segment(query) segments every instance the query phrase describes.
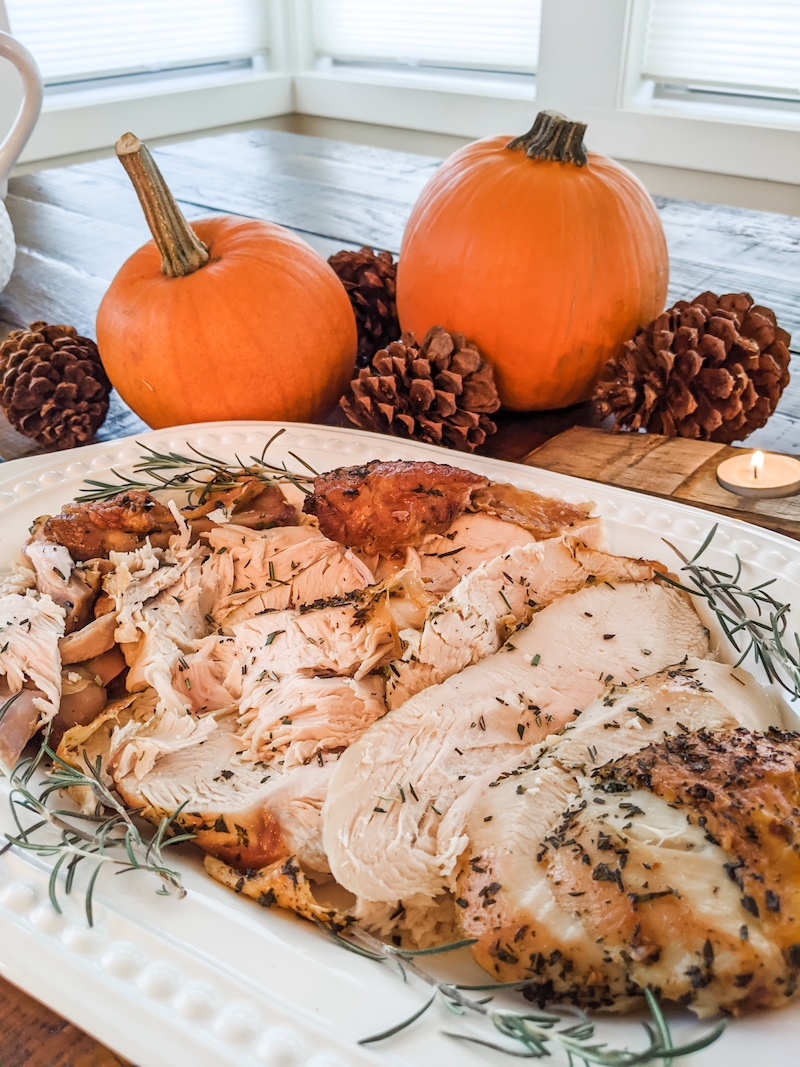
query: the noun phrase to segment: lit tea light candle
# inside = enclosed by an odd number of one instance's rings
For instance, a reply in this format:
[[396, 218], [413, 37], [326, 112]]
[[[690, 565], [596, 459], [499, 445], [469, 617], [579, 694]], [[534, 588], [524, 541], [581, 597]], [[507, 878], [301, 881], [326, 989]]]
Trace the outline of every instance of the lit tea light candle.
[[737, 455], [723, 462], [718, 466], [716, 474], [718, 483], [725, 489], [737, 495], [761, 498], [768, 498], [788, 496], [800, 492], [800, 461], [789, 456], [756, 451], [750, 455]]

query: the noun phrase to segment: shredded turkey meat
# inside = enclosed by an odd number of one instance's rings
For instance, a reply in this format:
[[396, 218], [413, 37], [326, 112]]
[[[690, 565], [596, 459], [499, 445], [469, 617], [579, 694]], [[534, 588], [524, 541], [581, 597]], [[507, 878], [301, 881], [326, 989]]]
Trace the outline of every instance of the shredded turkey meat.
[[65, 611], [46, 594], [37, 597], [29, 593], [8, 593], [0, 598], [0, 705], [13, 698], [13, 702], [8, 704], [0, 722], [0, 761], [6, 767], [12, 767], [39, 725], [49, 722], [56, 716], [61, 700], [61, 666], [58, 643], [64, 632]]

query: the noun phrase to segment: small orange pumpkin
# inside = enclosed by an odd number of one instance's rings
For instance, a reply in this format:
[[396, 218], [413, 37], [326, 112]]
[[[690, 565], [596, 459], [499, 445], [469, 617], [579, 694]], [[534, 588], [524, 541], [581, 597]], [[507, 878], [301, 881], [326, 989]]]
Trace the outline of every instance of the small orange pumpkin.
[[104, 296], [97, 317], [97, 343], [107, 374], [121, 396], [152, 428], [203, 421], [260, 419], [316, 421], [334, 407], [352, 376], [357, 343], [356, 323], [347, 293], [332, 269], [306, 242], [282, 227], [264, 221], [233, 216], [211, 217], [187, 225], [146, 147], [129, 133], [119, 140], [116, 151], [134, 183], [154, 238], [126, 260]]
[[492, 366], [504, 406], [518, 410], [559, 408], [587, 399], [604, 364], [641, 324], [648, 323], [664, 309], [668, 276], [667, 246], [655, 206], [640, 181], [620, 164], [584, 149], [582, 139], [586, 126], [543, 111], [528, 134], [519, 138], [493, 137], [470, 144], [449, 157], [426, 185], [412, 211], [403, 239], [397, 275], [397, 308], [402, 329], [423, 336], [433, 324], [461, 332], [478, 345]]

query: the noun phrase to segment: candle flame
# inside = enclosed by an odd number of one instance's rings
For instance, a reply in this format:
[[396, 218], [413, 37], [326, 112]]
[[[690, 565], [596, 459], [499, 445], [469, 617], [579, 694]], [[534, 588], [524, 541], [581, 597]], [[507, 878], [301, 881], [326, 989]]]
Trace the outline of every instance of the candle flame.
[[758, 450], [750, 457], [750, 471], [754, 480], [758, 479], [759, 475], [763, 468], [765, 459], [763, 451]]

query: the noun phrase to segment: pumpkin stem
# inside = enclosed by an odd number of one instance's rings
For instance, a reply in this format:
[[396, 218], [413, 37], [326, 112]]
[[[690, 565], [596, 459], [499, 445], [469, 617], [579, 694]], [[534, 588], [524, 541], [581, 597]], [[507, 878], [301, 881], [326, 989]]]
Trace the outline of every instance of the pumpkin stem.
[[559, 113], [548, 111], [542, 111], [537, 114], [536, 119], [530, 131], [509, 141], [505, 148], [513, 150], [523, 149], [529, 158], [564, 163], [568, 162], [580, 167], [587, 164], [587, 157], [583, 139], [587, 124], [571, 121]]
[[193, 232], [175, 201], [147, 147], [133, 133], [125, 133], [116, 144], [116, 153], [131, 180], [143, 209], [150, 231], [162, 257], [162, 272], [169, 277], [185, 276], [204, 266], [210, 259], [208, 248]]

